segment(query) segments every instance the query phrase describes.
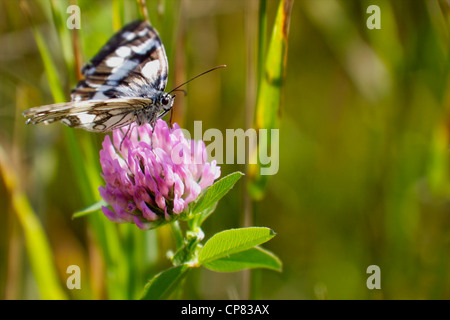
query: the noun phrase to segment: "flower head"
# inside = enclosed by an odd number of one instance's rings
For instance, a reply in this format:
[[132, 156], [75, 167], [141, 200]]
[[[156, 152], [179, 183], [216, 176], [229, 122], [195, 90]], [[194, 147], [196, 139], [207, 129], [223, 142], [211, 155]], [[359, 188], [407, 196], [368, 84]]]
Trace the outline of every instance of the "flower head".
[[103, 207], [102, 210], [108, 219], [115, 222], [134, 222], [140, 229], [148, 229], [176, 219], [182, 214], [187, 212], [188, 205], [198, 197], [203, 190], [213, 184], [214, 180], [220, 176], [220, 167], [216, 165], [216, 161], [206, 162], [207, 155], [205, 145], [203, 141], [186, 140], [180, 127], [175, 123], [171, 129], [164, 120], [158, 120], [153, 131], [149, 124], [131, 129], [125, 137], [128, 127], [121, 128], [113, 131], [113, 144], [109, 136], [105, 137], [100, 155], [100, 160], [106, 185], [99, 188], [100, 195], [112, 208]]

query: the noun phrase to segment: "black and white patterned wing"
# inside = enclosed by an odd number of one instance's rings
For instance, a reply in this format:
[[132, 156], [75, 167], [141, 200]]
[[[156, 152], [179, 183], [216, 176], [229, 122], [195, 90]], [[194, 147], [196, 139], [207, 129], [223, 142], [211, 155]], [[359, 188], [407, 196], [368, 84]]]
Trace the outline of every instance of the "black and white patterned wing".
[[60, 121], [69, 126], [97, 132], [107, 132], [134, 122], [141, 124], [153, 121], [171, 107], [173, 100], [169, 95], [165, 96], [163, 93], [166, 86], [168, 73], [168, 64], [165, 50], [157, 32], [148, 23], [140, 21], [134, 21], [123, 28], [108, 41], [91, 61], [81, 69], [85, 79], [79, 82], [71, 94], [72, 102], [55, 104], [28, 109], [23, 114], [27, 118], [27, 123], [49, 123]]
[[159, 92], [163, 92], [166, 86], [168, 73], [168, 63], [164, 47], [156, 30], [146, 22], [140, 21], [134, 21], [124, 27], [108, 41], [91, 61], [83, 67], [82, 72], [85, 77], [71, 93], [72, 101], [78, 101], [92, 99], [98, 100], [127, 97], [140, 97], [153, 98]]
[[143, 98], [118, 98], [106, 100], [87, 100], [53, 104], [29, 109], [24, 112], [24, 116], [28, 117], [27, 124], [50, 123], [60, 121], [70, 127], [81, 128], [88, 131], [99, 132], [107, 132], [124, 126], [130, 124], [136, 120], [136, 114], [153, 103], [151, 100]]

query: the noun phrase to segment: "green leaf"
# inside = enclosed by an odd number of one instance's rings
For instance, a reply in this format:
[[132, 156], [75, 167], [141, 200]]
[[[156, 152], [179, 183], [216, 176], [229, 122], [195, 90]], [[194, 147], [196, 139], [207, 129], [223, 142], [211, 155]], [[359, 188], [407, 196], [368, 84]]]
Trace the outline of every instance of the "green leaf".
[[245, 269], [264, 268], [273, 270], [281, 272], [282, 266], [282, 262], [276, 255], [269, 251], [259, 247], [255, 247], [248, 250], [229, 255], [229, 256], [219, 259], [205, 263], [203, 266], [213, 271], [222, 272], [234, 272], [239, 271]]
[[199, 257], [199, 263], [203, 265], [215, 260], [223, 258], [238, 252], [244, 251], [261, 244], [269, 240], [275, 236], [275, 233], [272, 229], [264, 227], [247, 227], [249, 228], [232, 229], [220, 232], [216, 234], [208, 240], [200, 252]]
[[97, 202], [93, 204], [86, 208], [76, 212], [72, 215], [72, 219], [78, 218], [98, 211], [101, 210], [102, 206], [108, 206], [108, 204], [102, 199]]
[[186, 275], [188, 270], [191, 268], [187, 265], [181, 265], [179, 266], [173, 267], [163, 271], [158, 274], [151, 279], [144, 288], [144, 291], [141, 300], [160, 300], [168, 298], [180, 284]]
[[228, 193], [228, 192], [235, 184], [244, 174], [241, 172], [235, 172], [221, 179], [208, 188], [198, 202], [197, 202], [192, 211], [194, 214], [199, 213], [206, 210], [206, 209], [210, 208], [217, 202]]
[[215, 202], [217, 203], [214, 203], [209, 207], [199, 212], [196, 212], [192, 214], [196, 216], [194, 217], [196, 218], [188, 220], [188, 225], [190, 229], [195, 229], [196, 226], [201, 226], [204, 221], [214, 212], [219, 202]]

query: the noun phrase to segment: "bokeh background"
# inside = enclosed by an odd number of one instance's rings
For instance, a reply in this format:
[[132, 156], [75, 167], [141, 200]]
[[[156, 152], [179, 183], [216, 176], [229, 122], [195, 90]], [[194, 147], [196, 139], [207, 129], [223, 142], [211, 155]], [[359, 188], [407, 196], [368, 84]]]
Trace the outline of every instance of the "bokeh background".
[[[262, 200], [254, 200], [248, 195], [245, 178], [221, 201], [218, 210], [202, 226], [207, 238], [219, 231], [248, 224], [271, 227], [278, 235], [264, 246], [278, 255], [283, 262], [282, 273], [265, 270], [225, 274], [199, 269], [189, 275], [181, 298], [200, 299], [258, 298], [265, 299], [450, 299], [450, 181], [449, 90], [450, 2], [445, 0], [340, 0], [295, 0], [291, 15], [282, 103], [279, 113], [279, 172], [269, 178]], [[116, 226], [100, 213], [72, 220], [72, 214], [98, 200], [97, 189], [101, 184], [98, 155], [104, 135], [70, 129], [61, 124], [26, 126], [21, 113], [27, 108], [69, 99], [70, 90], [76, 83], [78, 67], [90, 59], [120, 26], [139, 17], [140, 9], [135, 0], [92, 1], [0, 0], [0, 155], [2, 174], [0, 180], [0, 298], [5, 299], [37, 299], [50, 297], [76, 299], [134, 298], [132, 291], [140, 288], [153, 275], [170, 265], [164, 254], [174, 246], [170, 227], [144, 232], [131, 225]], [[213, 72], [190, 83], [185, 97], [178, 93], [174, 113], [175, 121], [192, 131], [194, 120], [201, 120], [203, 128], [233, 129], [249, 127], [252, 123], [257, 89], [258, 44], [260, 5], [264, 3], [268, 41], [272, 30], [279, 0], [147, 0], [150, 19], [159, 32], [167, 50], [170, 67], [168, 89], [216, 65], [226, 64], [227, 68]], [[69, 4], [77, 4], [81, 10], [81, 28], [74, 33], [65, 26]], [[82, 290], [67, 290], [66, 283], [68, 265], [81, 266]], [[381, 8], [381, 29], [368, 30], [366, 8], [374, 3]], [[381, 271], [381, 290], [369, 290], [366, 285], [369, 265], [378, 265]], [[135, 288], [125, 293], [109, 285], [132, 278]], [[135, 253], [134, 268], [121, 265], [120, 254]], [[238, 170], [246, 172], [245, 165], [222, 164], [222, 175]], [[101, 249], [109, 246], [127, 251], [107, 256]]]

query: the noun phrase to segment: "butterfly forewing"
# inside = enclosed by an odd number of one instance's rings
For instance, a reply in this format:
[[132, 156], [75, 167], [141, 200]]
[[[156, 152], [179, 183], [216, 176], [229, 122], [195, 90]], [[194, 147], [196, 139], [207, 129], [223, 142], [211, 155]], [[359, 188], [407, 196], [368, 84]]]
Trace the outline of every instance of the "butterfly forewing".
[[147, 23], [140, 21], [135, 21], [127, 25], [111, 38], [93, 58], [82, 69], [84, 79], [79, 82], [71, 94], [72, 102], [55, 104], [28, 109], [23, 114], [28, 118], [27, 123], [50, 123], [59, 121], [71, 127], [82, 128], [89, 131], [104, 132], [116, 129], [136, 121], [140, 124], [153, 121], [162, 114], [161, 106], [156, 103], [163, 93], [167, 83], [168, 65], [166, 54], [162, 43], [156, 30]]
[[157, 91], [164, 91], [167, 82], [168, 64], [165, 51], [157, 32], [145, 22], [135, 21], [126, 26], [106, 43], [94, 58], [84, 66], [82, 71], [85, 77], [72, 92], [72, 100], [120, 98], [121, 97], [130, 96], [136, 92], [136, 83], [140, 88], [148, 86]]

